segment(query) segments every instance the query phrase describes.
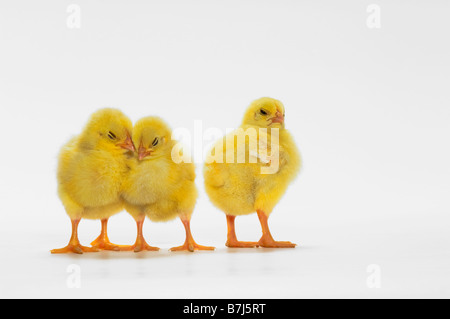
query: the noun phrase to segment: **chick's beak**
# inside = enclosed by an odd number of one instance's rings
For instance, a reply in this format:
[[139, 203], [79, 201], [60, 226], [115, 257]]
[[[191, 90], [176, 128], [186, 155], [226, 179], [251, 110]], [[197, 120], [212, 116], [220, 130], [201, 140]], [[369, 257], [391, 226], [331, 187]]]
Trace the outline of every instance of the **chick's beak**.
[[145, 158], [151, 155], [151, 150], [149, 150], [142, 146], [142, 144], [141, 144], [138, 151], [138, 157], [141, 162], [144, 158]]
[[127, 133], [127, 136], [124, 142], [117, 145], [122, 148], [130, 151], [135, 152], [136, 150], [131, 137], [129, 133]]
[[284, 124], [285, 120], [285, 118], [284, 114], [279, 111], [278, 110], [275, 117], [271, 119], [272, 123], [277, 123]]

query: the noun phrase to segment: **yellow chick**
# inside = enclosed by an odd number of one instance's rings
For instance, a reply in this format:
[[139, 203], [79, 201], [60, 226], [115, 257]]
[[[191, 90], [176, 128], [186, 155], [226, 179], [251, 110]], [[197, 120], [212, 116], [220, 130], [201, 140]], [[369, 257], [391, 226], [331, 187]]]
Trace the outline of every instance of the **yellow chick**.
[[[268, 224], [268, 218], [284, 194], [289, 184], [294, 180], [298, 173], [301, 165], [300, 155], [291, 135], [285, 128], [285, 108], [280, 101], [270, 98], [261, 98], [252, 103], [245, 114], [243, 122], [240, 128], [217, 142], [207, 159], [204, 167], [205, 189], [213, 204], [226, 214], [228, 232], [226, 246], [231, 247], [253, 247], [292, 248], [297, 246], [290, 242], [275, 241], [270, 232]], [[238, 241], [235, 232], [235, 216], [251, 214], [257, 212], [262, 228], [263, 235], [258, 242], [246, 242]]]
[[[132, 122], [119, 110], [107, 108], [98, 111], [93, 114], [81, 134], [68, 142], [60, 151], [57, 175], [59, 196], [72, 223], [72, 235], [67, 247], [52, 250], [51, 253], [79, 253], [96, 251], [100, 249], [119, 250], [118, 246], [110, 243], [107, 234], [107, 224], [109, 217], [123, 210], [123, 204], [120, 197], [122, 183], [128, 170], [126, 159], [128, 153], [135, 151], [131, 136], [132, 128]], [[79, 223], [82, 218], [89, 219], [101, 219], [102, 229], [100, 236], [92, 243], [93, 248], [80, 245], [77, 233]]]
[[137, 238], [135, 244], [131, 246], [122, 247], [121, 250], [132, 250], [136, 252], [144, 250], [158, 250], [160, 248], [149, 246], [143, 236], [142, 229], [145, 216], [155, 222], [162, 222], [171, 220], [177, 217], [181, 219], [186, 231], [186, 240], [183, 246], [171, 248], [171, 251], [190, 250], [213, 250], [213, 247], [207, 247], [196, 244], [192, 236], [190, 228], [190, 221], [196, 202], [198, 194], [195, 184], [195, 167], [193, 163], [179, 162], [178, 158], [172, 158], [172, 151], [176, 149], [177, 142], [173, 140], [171, 130], [162, 119], [154, 117], [148, 117], [136, 122], [133, 131], [133, 140], [138, 149], [138, 155], [128, 160], [130, 171], [125, 181], [122, 194], [126, 209], [133, 217], [137, 224]]

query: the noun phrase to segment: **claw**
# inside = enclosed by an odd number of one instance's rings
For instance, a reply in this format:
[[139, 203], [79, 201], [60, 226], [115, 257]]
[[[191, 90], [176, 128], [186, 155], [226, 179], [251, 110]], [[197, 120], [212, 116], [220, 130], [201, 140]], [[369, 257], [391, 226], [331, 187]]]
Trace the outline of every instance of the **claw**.
[[199, 245], [194, 242], [185, 242], [184, 245], [176, 247], [171, 248], [170, 251], [188, 251], [192, 252], [196, 251], [205, 250], [210, 251], [215, 250], [215, 247], [212, 247]]
[[62, 254], [71, 253], [82, 254], [86, 252], [99, 252], [99, 249], [98, 249], [94, 247], [86, 247], [79, 244], [74, 244], [76, 245], [70, 244], [63, 248], [50, 250], [52, 254]]

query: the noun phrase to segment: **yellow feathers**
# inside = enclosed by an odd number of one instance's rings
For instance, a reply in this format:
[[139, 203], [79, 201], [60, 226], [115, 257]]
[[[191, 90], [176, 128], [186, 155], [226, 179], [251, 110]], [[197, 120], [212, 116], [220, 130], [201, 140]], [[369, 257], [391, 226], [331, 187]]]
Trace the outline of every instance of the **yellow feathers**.
[[133, 212], [137, 210], [142, 214], [146, 214], [152, 221], [168, 221], [181, 215], [190, 216], [193, 212], [198, 194], [195, 184], [195, 167], [193, 163], [183, 163], [177, 164], [172, 160], [171, 151], [176, 142], [172, 140], [170, 128], [160, 118], [148, 117], [137, 122], [134, 127], [133, 138], [138, 150], [138, 154], [128, 160], [128, 164], [131, 168], [126, 180], [122, 194], [127, 206], [134, 206]]
[[284, 105], [280, 101], [270, 98], [266, 97], [254, 101], [249, 107], [246, 112], [243, 119], [242, 127], [274, 128], [284, 128], [284, 124], [285, 110]]
[[197, 189], [195, 185], [195, 167], [193, 163], [176, 163], [172, 158], [172, 149], [177, 142], [173, 140], [171, 130], [162, 119], [154, 117], [147, 117], [137, 122], [134, 127], [133, 140], [138, 147], [138, 155], [128, 160], [130, 171], [124, 184], [122, 194], [126, 209], [135, 219], [138, 225], [138, 236], [135, 244], [124, 249], [137, 251], [144, 250], [155, 250], [155, 248], [147, 245], [142, 235], [142, 224], [145, 216], [154, 221], [167, 221], [179, 217], [185, 226], [187, 235], [185, 245], [171, 249], [173, 250], [209, 250], [214, 248], [197, 245], [190, 234], [190, 219], [194, 209], [198, 195]]
[[[57, 253], [97, 251], [101, 249], [114, 250], [159, 250], [146, 243], [143, 234], [143, 224], [146, 217], [155, 222], [163, 222], [179, 217], [187, 231], [185, 244], [170, 250], [211, 250], [215, 248], [198, 245], [193, 239], [190, 228], [190, 221], [197, 201], [198, 193], [195, 183], [195, 166], [177, 141], [173, 140], [171, 128], [159, 117], [147, 117], [140, 120], [132, 127], [132, 123], [121, 111], [113, 109], [102, 109], [93, 114], [81, 134], [67, 143], [60, 152], [58, 168], [58, 193], [72, 224], [72, 235], [67, 247], [51, 251]], [[253, 102], [245, 113], [242, 124], [239, 128], [216, 143], [204, 166], [205, 188], [210, 200], [227, 215], [228, 231], [227, 247], [296, 247], [291, 242], [275, 242], [270, 233], [267, 220], [300, 169], [300, 156], [291, 135], [285, 128], [285, 107], [280, 101], [270, 98], [262, 98]], [[133, 217], [137, 224], [137, 237], [133, 246], [120, 246], [110, 243], [107, 234], [108, 218], [124, 209]], [[237, 240], [234, 228], [235, 216], [257, 212], [262, 228], [263, 235], [258, 242], [241, 242]], [[90, 248], [80, 245], [77, 234], [78, 223], [83, 219], [101, 219], [102, 231]]]
[[103, 206], [116, 204], [119, 200], [121, 184], [127, 172], [125, 152], [129, 151], [122, 146], [128, 143], [127, 148], [132, 149], [132, 143], [128, 142], [132, 129], [132, 123], [120, 111], [111, 109], [104, 109], [95, 113], [80, 136], [70, 141], [61, 151], [58, 172], [58, 184], [59, 194], [64, 196], [62, 204], [66, 205], [65, 198], [72, 205], [76, 204], [78, 209], [71, 207], [66, 211], [71, 218], [87, 218], [96, 219], [105, 218], [111, 215], [108, 209], [102, 210]]
[[[59, 158], [57, 177], [58, 181], [58, 193], [67, 213], [71, 219], [74, 228], [82, 218], [93, 219], [106, 219], [122, 210], [123, 206], [120, 197], [121, 186], [128, 170], [126, 162], [126, 153], [134, 149], [131, 139], [132, 123], [121, 111], [113, 109], [102, 109], [92, 115], [88, 123], [81, 134], [73, 139], [62, 148]], [[60, 250], [53, 250], [52, 253], [76, 252], [89, 251], [80, 245], [76, 236], [76, 229], [73, 229], [73, 234], [68, 246]], [[102, 244], [110, 244], [103, 240]]]
[[[234, 233], [234, 216], [243, 215], [257, 212], [263, 225], [285, 192], [289, 184], [296, 176], [300, 168], [300, 157], [296, 146], [290, 134], [285, 128], [285, 108], [280, 101], [269, 98], [263, 98], [253, 102], [245, 113], [243, 123], [239, 129], [218, 142], [214, 148], [215, 152], [223, 148], [225, 161], [220, 162], [208, 160], [204, 168], [205, 188], [212, 202], [228, 216], [229, 237], [227, 245], [233, 247], [250, 246], [268, 246], [275, 247], [279, 246], [269, 235], [268, 227], [263, 227], [263, 236], [258, 243], [246, 243], [238, 242]], [[237, 161], [238, 155], [242, 150], [246, 153], [245, 162], [241, 163]], [[291, 247], [293, 244], [279, 245]], [[235, 158], [233, 162], [225, 159]], [[244, 138], [235, 137], [244, 134]]]

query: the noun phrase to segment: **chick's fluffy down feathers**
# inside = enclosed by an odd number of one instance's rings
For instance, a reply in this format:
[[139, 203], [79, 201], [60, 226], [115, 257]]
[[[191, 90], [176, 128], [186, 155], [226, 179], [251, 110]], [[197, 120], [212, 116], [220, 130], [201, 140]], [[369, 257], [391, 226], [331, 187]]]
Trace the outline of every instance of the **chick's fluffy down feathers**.
[[[102, 133], [90, 132], [84, 132], [78, 136], [70, 140], [62, 149], [59, 155], [59, 161], [57, 174], [58, 186], [58, 193], [67, 213], [71, 219], [85, 218], [90, 219], [100, 219], [107, 218], [124, 209], [120, 197], [120, 192], [124, 178], [128, 171], [124, 151], [114, 146], [103, 147], [107, 142], [93, 141]], [[93, 118], [98, 121], [98, 113], [104, 112], [110, 114], [111, 113], [124, 121], [127, 125], [126, 129], [131, 130], [131, 122], [119, 110], [105, 109], [94, 114]], [[92, 130], [91, 122], [85, 128]]]
[[[249, 158], [254, 154], [249, 143], [249, 139], [245, 139], [246, 163], [227, 163], [225, 156], [222, 164], [209, 158], [204, 167], [205, 189], [213, 204], [227, 214], [236, 216], [250, 214], [259, 210], [267, 214], [271, 213], [286, 191], [289, 185], [297, 177], [301, 164], [300, 155], [291, 134], [283, 126], [279, 130], [279, 167], [275, 174], [262, 174], [262, 168], [269, 166], [268, 162], [259, 155], [256, 163], [249, 162]], [[217, 142], [213, 149], [217, 150], [223, 148], [223, 152], [234, 152], [237, 159], [238, 147], [238, 142], [233, 143], [230, 149], [226, 141], [235, 139], [228, 137], [233, 136], [237, 133], [233, 132], [227, 137]], [[257, 132], [265, 126], [250, 125], [245, 122], [240, 129], [254, 128]], [[269, 137], [267, 154], [271, 154], [270, 129], [268, 129]], [[256, 146], [262, 136], [258, 133]], [[246, 118], [255, 118], [246, 113]], [[271, 99], [263, 101], [267, 103], [272, 103]], [[260, 100], [254, 103], [260, 105]], [[247, 113], [253, 111], [251, 107]]]
[[171, 220], [179, 216], [185, 216], [190, 218], [195, 206], [198, 194], [195, 182], [195, 167], [193, 163], [175, 163], [172, 158], [171, 151], [177, 142], [171, 139], [171, 130], [160, 118], [149, 117], [141, 120], [135, 126], [133, 136], [136, 145], [147, 144], [143, 135], [151, 134], [150, 142], [155, 139], [152, 134], [156, 134], [161, 141], [153, 155], [141, 161], [136, 156], [128, 160], [130, 171], [125, 181], [122, 194], [126, 209], [135, 219], [139, 216], [145, 214], [150, 220], [158, 222]]

